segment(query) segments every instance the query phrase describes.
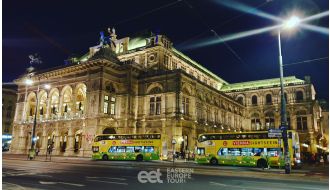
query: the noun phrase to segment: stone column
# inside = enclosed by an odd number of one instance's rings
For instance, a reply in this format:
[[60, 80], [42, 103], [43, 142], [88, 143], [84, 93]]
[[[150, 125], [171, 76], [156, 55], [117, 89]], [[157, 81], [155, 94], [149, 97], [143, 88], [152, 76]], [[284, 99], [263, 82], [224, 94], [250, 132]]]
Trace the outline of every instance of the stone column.
[[60, 147], [60, 133], [61, 135], [59, 128], [59, 123], [56, 123], [55, 130], [55, 135], [53, 141], [54, 141], [53, 152], [54, 155], [58, 155], [61, 154]]
[[58, 112], [57, 116], [60, 118], [62, 115], [63, 100], [63, 97], [61, 93], [59, 96], [59, 101]]
[[17, 153], [21, 153], [19, 154], [25, 153], [27, 145], [28, 144], [30, 144], [27, 141], [28, 136], [24, 136], [26, 135], [24, 132], [24, 127], [25, 126], [21, 125], [19, 131], [18, 140], [18, 144]]
[[72, 116], [76, 116], [76, 111], [77, 113], [76, 106], [76, 95], [75, 91], [72, 95], [72, 107], [70, 115]]
[[50, 117], [51, 106], [50, 103], [51, 99], [49, 96], [46, 101], [46, 115], [45, 119], [49, 119]]
[[74, 139], [75, 141], [73, 131], [71, 125], [69, 127], [67, 139], [67, 144], [66, 149], [64, 155], [65, 156], [73, 156], [74, 154]]
[[48, 144], [47, 139], [48, 141], [47, 136], [47, 130], [46, 125], [43, 125], [42, 137], [41, 138], [42, 145], [40, 149], [40, 155], [45, 155], [47, 150], [47, 142]]

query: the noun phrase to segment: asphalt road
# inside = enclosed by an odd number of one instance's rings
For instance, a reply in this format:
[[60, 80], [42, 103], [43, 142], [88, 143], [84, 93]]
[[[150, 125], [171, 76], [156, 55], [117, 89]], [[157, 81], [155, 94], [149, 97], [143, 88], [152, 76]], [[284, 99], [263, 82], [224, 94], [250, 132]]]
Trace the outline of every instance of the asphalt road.
[[[3, 176], [2, 181], [3, 189], [77, 189], [81, 190], [86, 189], [118, 189], [122, 190], [127, 189], [142, 190], [153, 189], [167, 189], [171, 190], [178, 189], [197, 189], [201, 190], [205, 189], [252, 190], [280, 190], [284, 189], [309, 190], [329, 189], [328, 176], [317, 176], [317, 174], [309, 175], [309, 172], [295, 172], [289, 175], [284, 174], [279, 170], [262, 170], [254, 168], [230, 167], [221, 167], [197, 166], [193, 164], [178, 164], [174, 167], [169, 163], [131, 162], [109, 161], [75, 160], [55, 161], [49, 162], [38, 160], [31, 161], [19, 159], [14, 160], [3, 158], [2, 174]], [[139, 172], [142, 177], [142, 184], [138, 179]], [[149, 182], [147, 176], [151, 177]], [[159, 168], [159, 173], [156, 172]]]

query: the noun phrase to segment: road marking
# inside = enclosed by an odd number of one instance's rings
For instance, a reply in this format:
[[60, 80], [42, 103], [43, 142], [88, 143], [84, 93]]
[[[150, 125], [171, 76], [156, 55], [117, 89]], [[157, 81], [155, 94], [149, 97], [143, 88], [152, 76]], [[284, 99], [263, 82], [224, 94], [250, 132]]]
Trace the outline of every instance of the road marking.
[[94, 179], [101, 178], [107, 179], [118, 180], [122, 180], [122, 181], [127, 179], [123, 178], [119, 178], [105, 177], [91, 177], [87, 176], [86, 178], [90, 178]]
[[209, 182], [210, 184], [220, 186], [228, 186], [225, 184], [214, 182], [210, 181], [212, 182]]
[[117, 182], [107, 181], [97, 180], [93, 180], [89, 179], [88, 181], [91, 181], [100, 182], [113, 184], [124, 185], [128, 185], [128, 183], [123, 183]]
[[[258, 183], [261, 184], [270, 185], [274, 185], [275, 188], [276, 186], [281, 189], [283, 189], [283, 185], [285, 188], [287, 185], [288, 184], [284, 184], [273, 182], [263, 182], [259, 181], [245, 180], [230, 180], [232, 181], [236, 181], [242, 183], [250, 184], [250, 183], [254, 184], [254, 185]], [[303, 186], [302, 186], [295, 184], [294, 187], [297, 188], [304, 189], [315, 190], [319, 190], [320, 188], [313, 187]]]
[[40, 184], [44, 184], [49, 185], [58, 184], [55, 182], [51, 182], [39, 181]]
[[86, 185], [81, 184], [77, 184], [64, 182], [57, 182], [59, 183], [67, 185], [76, 186], [81, 187]]
[[39, 181], [40, 184], [50, 185], [61, 184], [69, 185], [74, 186], [81, 187], [86, 185], [80, 184], [71, 183], [63, 182], [55, 182], [47, 181], [49, 182], [45, 181]]
[[4, 189], [10, 189], [11, 187], [9, 186], [14, 186], [15, 188], [13, 189], [17, 189], [15, 190], [20, 189], [24, 190], [26, 189], [22, 186], [12, 183], [7, 182], [3, 182], [2, 187]]
[[[212, 182], [208, 182], [211, 184], [209, 185], [215, 185], [225, 187], [234, 188], [238, 188], [244, 190], [248, 189], [255, 190], [273, 190], [277, 188], [270, 187], [272, 188], [260, 187], [261, 188], [255, 187], [243, 187], [239, 185], [224, 184], [215, 182], [210, 181]], [[280, 190], [284, 189], [282, 188], [278, 189]]]

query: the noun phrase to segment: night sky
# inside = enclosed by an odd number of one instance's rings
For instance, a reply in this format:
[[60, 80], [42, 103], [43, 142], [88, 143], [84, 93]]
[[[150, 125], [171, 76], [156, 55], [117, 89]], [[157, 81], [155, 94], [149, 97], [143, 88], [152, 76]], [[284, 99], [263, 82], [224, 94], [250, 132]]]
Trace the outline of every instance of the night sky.
[[[212, 28], [219, 36], [275, 25], [274, 21], [234, 10], [221, 5], [215, 0], [194, 0], [124, 1], [67, 1], [59, 0], [54, 1], [34, 0], [30, 1], [8, 0], [3, 2], [3, 73], [2, 77], [3, 82], [11, 82], [24, 72], [29, 65], [28, 54], [39, 53], [44, 63], [37, 66], [41, 69], [63, 65], [66, 58], [75, 55], [82, 55], [89, 51], [89, 47], [98, 45], [99, 32], [109, 27], [115, 27], [118, 38], [129, 36], [134, 36], [146, 31], [167, 35], [174, 45], [178, 49], [215, 36]], [[277, 36], [272, 32], [260, 34], [223, 43], [182, 51], [189, 56], [222, 78], [231, 83], [279, 77]], [[283, 62], [286, 64], [324, 57], [328, 57], [329, 51], [329, 35], [300, 29], [293, 34], [282, 36], [282, 43]], [[299, 10], [307, 16], [329, 10], [329, 0], [241, 0], [240, 2], [276, 16], [285, 17], [292, 10]], [[311, 62], [285, 67], [284, 76], [294, 75], [299, 78], [303, 79], [305, 75], [310, 75], [317, 92], [318, 98], [329, 98], [329, 62], [327, 58], [320, 61]], [[325, 17], [309, 23], [317, 26], [328, 27], [329, 19]]]

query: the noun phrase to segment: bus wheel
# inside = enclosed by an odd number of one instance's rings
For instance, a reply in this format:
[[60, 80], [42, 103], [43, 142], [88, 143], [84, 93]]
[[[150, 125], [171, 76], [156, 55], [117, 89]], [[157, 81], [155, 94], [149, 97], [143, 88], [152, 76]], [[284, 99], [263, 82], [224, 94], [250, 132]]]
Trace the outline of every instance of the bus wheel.
[[260, 168], [267, 168], [268, 166], [267, 165], [267, 161], [264, 159], [259, 159], [257, 162], [257, 167]]
[[217, 165], [218, 164], [218, 160], [215, 158], [213, 158], [210, 160], [210, 164], [215, 165]]
[[102, 157], [102, 160], [108, 160], [108, 155], [104, 154]]
[[143, 159], [143, 157], [140, 153], [138, 156], [137, 154], [136, 161], [142, 161]]

